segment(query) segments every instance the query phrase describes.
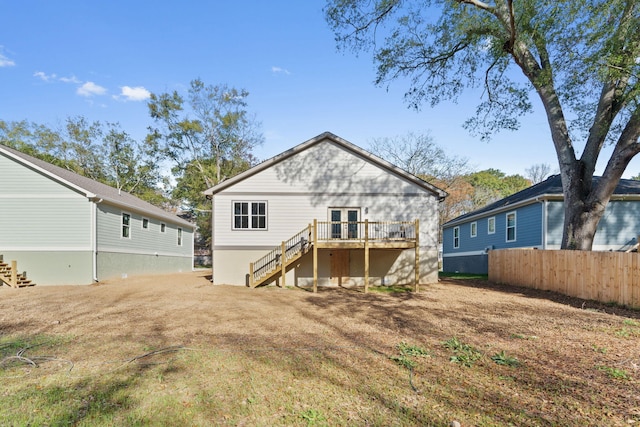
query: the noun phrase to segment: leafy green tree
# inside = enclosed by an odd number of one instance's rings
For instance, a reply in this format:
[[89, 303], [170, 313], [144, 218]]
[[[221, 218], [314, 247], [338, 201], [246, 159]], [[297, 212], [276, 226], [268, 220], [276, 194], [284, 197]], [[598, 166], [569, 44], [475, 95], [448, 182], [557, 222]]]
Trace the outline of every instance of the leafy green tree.
[[249, 168], [255, 160], [251, 151], [264, 141], [260, 129], [260, 124], [247, 111], [247, 102], [248, 92], [223, 85], [206, 85], [199, 78], [191, 82], [186, 99], [176, 91], [170, 93], [152, 94], [148, 105], [150, 114], [158, 127], [151, 128], [146, 141], [157, 143], [174, 163], [172, 171], [176, 179], [176, 185], [172, 193], [174, 198], [179, 199], [190, 212], [198, 226], [200, 236], [204, 239], [210, 239], [210, 207], [202, 192], [229, 177]]
[[[532, 110], [530, 96], [538, 96], [545, 111], [562, 178], [565, 210], [562, 248], [590, 250], [598, 223], [622, 174], [632, 158], [640, 152], [640, 85], [640, 2], [636, 0], [443, 0], [328, 0], [325, 13], [339, 46], [361, 50], [372, 49], [378, 69], [376, 83], [386, 84], [395, 79], [408, 79], [410, 83], [405, 99], [416, 108], [426, 102], [436, 104], [444, 99], [456, 99], [467, 87], [484, 87], [484, 98], [475, 116], [466, 123], [484, 138], [500, 129], [517, 129], [519, 116]], [[601, 180], [594, 184], [593, 175], [602, 149], [608, 142], [614, 146]]]
[[118, 124], [94, 122], [90, 123], [83, 117], [67, 118], [63, 129], [55, 130], [47, 126], [24, 121], [8, 123], [0, 120], [0, 143], [92, 179], [133, 194], [158, 206], [167, 207], [169, 203], [162, 190], [168, 185], [168, 178], [161, 175], [160, 170], [161, 158], [156, 147], [149, 143], [140, 143], [121, 130]]
[[477, 209], [495, 201], [508, 196], [524, 189], [530, 186], [531, 182], [520, 175], [511, 175], [507, 176], [504, 172], [496, 169], [488, 169], [467, 175], [465, 179], [474, 189], [471, 198], [471, 210]]

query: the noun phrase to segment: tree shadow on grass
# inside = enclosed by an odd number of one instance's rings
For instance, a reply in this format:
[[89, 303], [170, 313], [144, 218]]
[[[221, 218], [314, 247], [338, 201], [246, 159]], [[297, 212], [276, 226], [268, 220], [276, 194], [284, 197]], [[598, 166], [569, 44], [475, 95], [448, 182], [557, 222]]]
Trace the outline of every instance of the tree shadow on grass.
[[640, 319], [640, 309], [629, 308], [613, 303], [606, 303], [564, 295], [553, 291], [536, 289], [506, 284], [500, 284], [486, 280], [474, 279], [458, 279], [448, 278], [446, 279], [441, 279], [440, 283], [445, 284], [449, 283], [461, 286], [484, 289], [511, 294], [516, 294], [528, 298], [549, 300], [561, 304], [570, 306], [575, 308], [588, 310], [632, 318]]

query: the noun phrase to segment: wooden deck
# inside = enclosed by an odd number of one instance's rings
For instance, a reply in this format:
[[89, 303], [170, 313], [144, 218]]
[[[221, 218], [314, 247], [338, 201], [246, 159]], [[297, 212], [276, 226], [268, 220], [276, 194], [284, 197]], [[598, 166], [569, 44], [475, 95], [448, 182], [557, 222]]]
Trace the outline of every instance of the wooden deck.
[[414, 287], [415, 291], [419, 291], [419, 221], [393, 221], [369, 222], [368, 220], [355, 222], [336, 222], [315, 220], [309, 226], [275, 248], [266, 255], [249, 266], [249, 287], [256, 287], [272, 279], [277, 276], [281, 277], [281, 286], [285, 286], [287, 268], [309, 251], [313, 251], [313, 291], [317, 293], [318, 273], [318, 249], [364, 249], [364, 280], [365, 292], [368, 292], [369, 282], [369, 253], [371, 249], [415, 249], [415, 268]]

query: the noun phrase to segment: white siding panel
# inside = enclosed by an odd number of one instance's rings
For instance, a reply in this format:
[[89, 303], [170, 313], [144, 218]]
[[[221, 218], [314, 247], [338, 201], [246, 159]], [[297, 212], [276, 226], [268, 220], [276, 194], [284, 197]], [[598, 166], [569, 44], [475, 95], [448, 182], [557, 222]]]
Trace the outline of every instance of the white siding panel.
[[265, 193], [296, 192], [369, 193], [416, 192], [420, 191], [411, 183], [390, 173], [364, 158], [359, 157], [330, 141], [324, 141], [304, 151], [250, 177], [236, 184], [225, 191], [237, 193]]

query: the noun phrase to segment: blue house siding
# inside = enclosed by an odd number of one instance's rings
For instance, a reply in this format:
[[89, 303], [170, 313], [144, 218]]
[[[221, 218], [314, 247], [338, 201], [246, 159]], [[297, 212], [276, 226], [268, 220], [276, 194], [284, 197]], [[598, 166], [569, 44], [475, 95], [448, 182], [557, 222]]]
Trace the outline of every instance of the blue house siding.
[[[543, 203], [534, 203], [514, 209], [489, 215], [478, 218], [474, 218], [462, 223], [445, 227], [443, 231], [443, 272], [461, 272], [486, 274], [488, 270], [488, 258], [486, 254], [486, 249], [495, 249], [525, 247], [542, 247], [542, 221]], [[510, 212], [516, 214], [515, 241], [507, 242], [507, 216]], [[454, 230], [458, 226], [460, 231], [458, 248], [454, 248]], [[494, 234], [489, 234], [488, 224], [490, 218], [495, 218], [495, 230]], [[471, 237], [471, 225], [475, 221], [477, 229], [477, 237]]]
[[[640, 203], [636, 201], [612, 200], [608, 205], [600, 222], [595, 236], [593, 250], [619, 250], [635, 244], [640, 233]], [[562, 201], [548, 202], [547, 215], [547, 249], [560, 249], [563, 232], [564, 211]]]

